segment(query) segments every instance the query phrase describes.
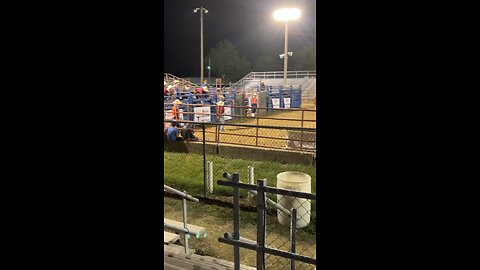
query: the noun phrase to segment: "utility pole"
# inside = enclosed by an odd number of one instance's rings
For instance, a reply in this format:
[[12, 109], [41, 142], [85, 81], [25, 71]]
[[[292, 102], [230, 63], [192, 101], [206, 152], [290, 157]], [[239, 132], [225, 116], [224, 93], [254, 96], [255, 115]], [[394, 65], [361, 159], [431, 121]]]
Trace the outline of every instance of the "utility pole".
[[[274, 19], [278, 21], [284, 21], [285, 23], [285, 47], [283, 56], [284, 58], [284, 74], [283, 85], [286, 86], [287, 78], [288, 56], [289, 58], [288, 47], [288, 21], [292, 20], [296, 20], [300, 18], [301, 14], [300, 10], [299, 10], [295, 8], [284, 8], [282, 9], [276, 10], [273, 15]], [[280, 58], [282, 58], [282, 55], [280, 55]], [[291, 57], [292, 53], [290, 53]]]
[[200, 11], [200, 45], [201, 49], [200, 50], [201, 62], [200, 66], [201, 64], [200, 84], [202, 84], [204, 80], [204, 58], [203, 51], [204, 53], [203, 42], [203, 15], [204, 13], [208, 13], [208, 10], [203, 7], [198, 8], [194, 9], [195, 14], [196, 13], [199, 11]]
[[285, 21], [285, 38], [284, 62], [284, 73], [283, 86], [286, 86], [287, 80], [287, 76], [288, 58], [288, 21], [289, 20]]

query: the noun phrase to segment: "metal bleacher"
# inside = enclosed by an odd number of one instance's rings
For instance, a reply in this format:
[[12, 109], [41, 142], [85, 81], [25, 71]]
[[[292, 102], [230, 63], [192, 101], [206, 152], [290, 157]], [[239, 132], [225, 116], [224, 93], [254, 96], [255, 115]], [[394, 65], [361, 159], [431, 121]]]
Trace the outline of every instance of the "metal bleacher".
[[194, 202], [199, 202], [199, 200], [185, 193], [168, 186], [164, 184], [164, 191], [173, 194], [180, 196], [182, 198], [183, 208], [183, 222], [179, 222], [177, 221], [164, 218], [164, 244], [173, 244], [181, 238], [177, 235], [180, 234], [184, 236], [184, 254], [190, 254], [194, 253], [194, 250], [189, 248], [188, 241], [191, 236], [198, 238], [207, 236], [206, 229], [202, 227], [193, 225], [187, 223], [187, 200]]

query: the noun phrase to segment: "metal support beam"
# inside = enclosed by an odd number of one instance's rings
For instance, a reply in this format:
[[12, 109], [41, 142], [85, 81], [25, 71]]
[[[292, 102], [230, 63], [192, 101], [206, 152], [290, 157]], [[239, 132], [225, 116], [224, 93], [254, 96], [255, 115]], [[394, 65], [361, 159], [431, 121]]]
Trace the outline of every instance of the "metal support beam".
[[236, 186], [239, 188], [247, 190], [253, 190], [260, 191], [260, 190], [264, 192], [269, 193], [294, 197], [305, 199], [314, 200], [316, 200], [316, 194], [307, 193], [296, 191], [289, 190], [285, 189], [275, 188], [272, 187], [251, 185], [243, 183], [234, 183], [229, 181], [219, 180], [218, 179], [217, 184], [223, 186], [228, 186], [232, 187]]
[[218, 240], [219, 242], [232, 245], [237, 245], [240, 247], [255, 251], [262, 250], [264, 251], [264, 253], [273, 255], [289, 259], [294, 259], [298, 261], [314, 265], [316, 265], [316, 259], [297, 254], [295, 254], [272, 248], [266, 247], [261, 247], [242, 240], [236, 240], [229, 238], [220, 237]]
[[[265, 246], [265, 209], [266, 207], [265, 194], [262, 189], [257, 195], [257, 201], [256, 199], [257, 205], [257, 244], [259, 248], [257, 251], [257, 270], [265, 270], [265, 253], [263, 249]], [[265, 186], [265, 180], [258, 180], [258, 186], [262, 187]], [[233, 240], [238, 240], [237, 238]]]
[[[291, 228], [290, 233], [291, 247], [290, 252], [292, 253], [296, 253], [296, 241], [297, 221], [297, 209], [293, 208], [291, 210]], [[291, 260], [291, 270], [295, 270], [295, 260], [293, 257]]]
[[194, 202], [199, 202], [199, 200], [198, 199], [187, 194], [185, 193], [187, 192], [182, 192], [173, 188], [170, 187], [166, 185], [164, 185], [164, 190], [182, 197], [183, 198], [187, 199]]
[[[183, 221], [184, 229], [187, 230], [188, 230], [187, 227], [187, 202], [185, 198], [184, 197], [182, 201], [183, 203]], [[188, 241], [189, 236], [188, 234], [184, 234], [184, 242], [185, 254], [189, 254]]]
[[[240, 211], [239, 192], [239, 188], [234, 186], [233, 191], [233, 218], [234, 226], [233, 239], [235, 240], [239, 240], [240, 236]], [[236, 270], [240, 270], [240, 249], [238, 246], [234, 246], [234, 264], [235, 262], [234, 269]], [[239, 175], [238, 173], [234, 173], [232, 178], [234, 183], [238, 183], [239, 181]]]

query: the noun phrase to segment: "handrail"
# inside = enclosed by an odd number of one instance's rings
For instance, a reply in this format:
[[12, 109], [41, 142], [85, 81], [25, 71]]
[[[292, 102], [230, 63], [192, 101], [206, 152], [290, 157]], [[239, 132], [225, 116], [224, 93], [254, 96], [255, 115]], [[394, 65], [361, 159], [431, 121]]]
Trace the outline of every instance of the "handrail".
[[170, 78], [178, 80], [184, 82], [182, 83], [187, 83], [195, 87], [199, 87], [200, 86], [187, 80], [171, 74], [169, 73], [164, 73], [164, 79], [167, 78], [165, 79], [170, 79]]
[[242, 83], [254, 72], [250, 72], [241, 79], [235, 83], [231, 85], [231, 89], [233, 89], [242, 85]]
[[[241, 183], [238, 173], [230, 174], [224, 172], [223, 176], [227, 181], [218, 179], [217, 184], [221, 186], [233, 187], [233, 233], [225, 233], [223, 237], [219, 237], [218, 241], [222, 243], [233, 245], [234, 249], [234, 260], [235, 268], [239, 270], [240, 262], [240, 247], [256, 251], [257, 269], [265, 269], [265, 254], [269, 254], [285, 258], [290, 260], [291, 269], [295, 269], [295, 261], [316, 265], [316, 258], [304, 256], [297, 253], [295, 248], [296, 244], [296, 237], [297, 209], [291, 208], [290, 229], [291, 249], [287, 252], [282, 250], [266, 246], [266, 194], [268, 193], [312, 200], [316, 200], [316, 194], [295, 191], [270, 187], [266, 186], [266, 179], [259, 179], [256, 185]], [[240, 237], [240, 189], [251, 191], [257, 191], [256, 203], [257, 207], [256, 228], [257, 234], [256, 241]]]
[[[266, 72], [251, 72], [235, 83], [231, 86], [232, 89], [237, 88], [244, 87], [246, 83], [244, 83], [248, 80], [257, 79], [272, 79], [279, 78], [277, 79], [283, 78], [284, 72], [285, 71], [268, 71]], [[287, 78], [299, 78], [312, 77], [316, 77], [316, 70], [312, 71], [287, 71]]]
[[198, 202], [200, 201], [196, 198], [189, 195], [185, 193], [170, 187], [164, 184], [164, 190], [166, 190], [170, 192], [171, 193], [181, 196], [181, 197], [194, 202]]

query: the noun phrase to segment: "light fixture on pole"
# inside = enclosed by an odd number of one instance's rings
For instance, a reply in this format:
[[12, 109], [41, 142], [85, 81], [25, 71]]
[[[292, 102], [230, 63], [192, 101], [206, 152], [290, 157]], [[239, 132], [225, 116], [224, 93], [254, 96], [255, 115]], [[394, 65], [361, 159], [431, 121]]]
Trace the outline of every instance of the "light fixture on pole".
[[292, 56], [293, 52], [288, 52], [288, 21], [292, 20], [296, 20], [300, 18], [301, 14], [300, 10], [296, 8], [284, 8], [282, 9], [276, 10], [273, 14], [274, 19], [278, 21], [284, 21], [285, 23], [285, 45], [284, 54], [280, 55], [281, 56], [279, 57], [284, 59], [284, 76], [283, 85], [286, 86], [287, 78], [288, 56]]
[[211, 59], [209, 56], [209, 62], [207, 67], [208, 71], [208, 84], [211, 84]]
[[204, 81], [203, 76], [204, 76], [204, 72], [203, 67], [204, 69], [204, 65], [203, 50], [204, 52], [203, 45], [203, 15], [204, 13], [208, 13], [208, 10], [203, 7], [199, 7], [201, 8], [195, 8], [194, 11], [196, 13], [200, 12], [200, 33], [201, 39], [200, 37], [201, 57], [201, 70], [200, 83], [201, 85]]

